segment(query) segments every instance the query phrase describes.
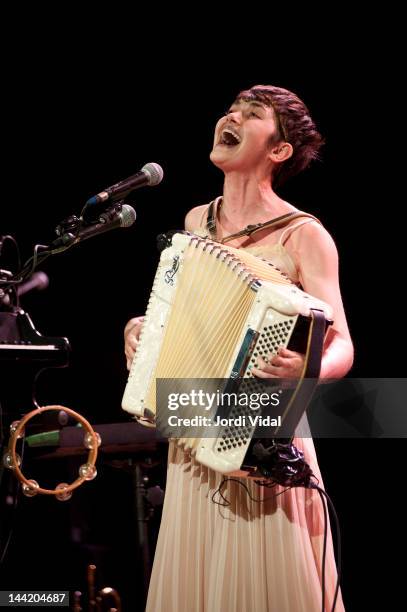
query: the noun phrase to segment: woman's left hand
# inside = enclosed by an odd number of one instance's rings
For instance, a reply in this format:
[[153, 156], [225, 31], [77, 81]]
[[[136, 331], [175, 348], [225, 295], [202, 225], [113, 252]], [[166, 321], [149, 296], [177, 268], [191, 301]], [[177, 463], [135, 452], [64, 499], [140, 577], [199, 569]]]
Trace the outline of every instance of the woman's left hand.
[[300, 378], [303, 371], [305, 357], [303, 354], [280, 347], [275, 355], [274, 355], [267, 364], [260, 356], [257, 361], [257, 367], [253, 367], [251, 371], [253, 375], [259, 378], [278, 378], [285, 379]]

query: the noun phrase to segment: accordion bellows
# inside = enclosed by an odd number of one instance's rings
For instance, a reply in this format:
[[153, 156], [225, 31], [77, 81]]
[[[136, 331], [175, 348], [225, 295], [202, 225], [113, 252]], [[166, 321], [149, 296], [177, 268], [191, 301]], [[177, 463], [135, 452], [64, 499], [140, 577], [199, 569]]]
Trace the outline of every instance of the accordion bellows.
[[[130, 372], [122, 403], [123, 409], [134, 415], [144, 424], [154, 424], [156, 412], [156, 379], [224, 379], [240, 377], [253, 377], [249, 369], [259, 355], [265, 358], [276, 351], [279, 346], [288, 346], [299, 319], [309, 317], [310, 308], [322, 309], [329, 320], [333, 312], [328, 305], [300, 290], [286, 276], [270, 263], [242, 250], [230, 247], [186, 233], [175, 233], [170, 245], [162, 251], [151, 293], [137, 351]], [[252, 339], [248, 344], [249, 331]]]

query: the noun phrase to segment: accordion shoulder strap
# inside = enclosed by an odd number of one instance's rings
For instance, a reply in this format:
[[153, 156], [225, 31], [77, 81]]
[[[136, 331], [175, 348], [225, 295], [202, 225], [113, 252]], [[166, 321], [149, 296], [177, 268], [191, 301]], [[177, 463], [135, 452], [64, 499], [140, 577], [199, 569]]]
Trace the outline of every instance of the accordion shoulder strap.
[[[268, 229], [272, 231], [279, 229], [287, 225], [294, 219], [308, 217], [320, 223], [319, 219], [312, 215], [304, 212], [299, 211], [285, 214], [262, 223], [250, 225], [238, 232], [225, 237], [220, 242], [223, 244], [236, 238], [244, 236], [249, 236], [261, 230]], [[216, 240], [216, 219], [218, 210], [221, 205], [222, 200], [221, 196], [211, 202], [208, 207], [207, 214], [206, 228], [212, 238]]]
[[212, 201], [210, 203], [207, 210], [206, 225], [205, 227], [208, 231], [211, 236], [216, 235], [216, 217], [218, 210], [218, 203], [221, 199], [221, 195], [219, 197]]

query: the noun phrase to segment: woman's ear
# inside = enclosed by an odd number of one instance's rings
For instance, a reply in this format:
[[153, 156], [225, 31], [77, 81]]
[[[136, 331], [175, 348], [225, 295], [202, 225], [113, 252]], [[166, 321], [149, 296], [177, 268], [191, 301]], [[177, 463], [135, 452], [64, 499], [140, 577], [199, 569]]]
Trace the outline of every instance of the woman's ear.
[[293, 148], [291, 144], [287, 142], [281, 142], [272, 147], [269, 153], [269, 159], [274, 163], [281, 163], [285, 161], [291, 157], [293, 153]]

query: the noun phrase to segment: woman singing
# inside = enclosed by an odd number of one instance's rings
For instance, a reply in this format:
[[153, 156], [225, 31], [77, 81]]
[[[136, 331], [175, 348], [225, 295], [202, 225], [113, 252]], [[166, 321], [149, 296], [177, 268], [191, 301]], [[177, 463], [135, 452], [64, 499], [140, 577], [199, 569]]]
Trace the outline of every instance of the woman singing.
[[[251, 479], [241, 479], [247, 489], [235, 481], [228, 481], [223, 490], [228, 506], [219, 505], [212, 499], [222, 480], [222, 475], [203, 466], [174, 444], [170, 442], [166, 492], [161, 526], [157, 544], [147, 603], [148, 612], [319, 612], [321, 608], [322, 554], [324, 530], [324, 517], [321, 499], [316, 490], [297, 487], [283, 491], [283, 486], [270, 490], [260, 487]], [[274, 86], [255, 86], [238, 95], [228, 111], [217, 123], [210, 159], [224, 174], [223, 194], [210, 204], [194, 208], [186, 215], [185, 228], [189, 231], [219, 241], [246, 228], [298, 210], [276, 194], [275, 188], [308, 166], [318, 155], [322, 139], [304, 103], [293, 92]], [[326, 336], [321, 365], [321, 378], [341, 378], [348, 372], [353, 362], [353, 349], [340, 294], [337, 252], [333, 238], [315, 217], [305, 214], [273, 232], [266, 228], [250, 235], [241, 235], [226, 243], [269, 260], [305, 291], [332, 306], [334, 322]], [[268, 362], [260, 359], [252, 373], [259, 378], [298, 378], [303, 370], [304, 355], [282, 347]], [[329, 529], [325, 581], [325, 607], [331, 611], [337, 576], [331, 536]], [[125, 351], [129, 366], [136, 350], [143, 319], [139, 317], [128, 322], [125, 331]], [[323, 487], [312, 437], [294, 437], [295, 443]], [[334, 610], [340, 612], [344, 609], [340, 591]]]

